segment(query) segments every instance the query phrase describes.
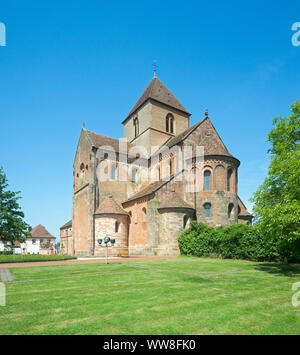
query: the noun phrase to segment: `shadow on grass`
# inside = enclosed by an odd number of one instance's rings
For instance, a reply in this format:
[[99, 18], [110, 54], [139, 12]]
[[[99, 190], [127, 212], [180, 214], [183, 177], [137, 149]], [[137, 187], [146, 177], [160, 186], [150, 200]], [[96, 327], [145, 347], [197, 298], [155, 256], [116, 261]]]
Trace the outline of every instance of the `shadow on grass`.
[[300, 265], [298, 264], [289, 264], [269, 263], [261, 263], [255, 266], [255, 270], [266, 272], [271, 274], [289, 277], [297, 276], [300, 275]]

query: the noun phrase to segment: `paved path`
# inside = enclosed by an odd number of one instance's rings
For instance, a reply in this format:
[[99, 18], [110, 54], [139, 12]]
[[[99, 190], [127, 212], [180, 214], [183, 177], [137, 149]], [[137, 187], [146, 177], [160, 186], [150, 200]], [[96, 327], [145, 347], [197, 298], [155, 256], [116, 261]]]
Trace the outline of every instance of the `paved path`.
[[13, 281], [13, 278], [11, 274], [8, 269], [4, 268], [5, 269], [0, 269], [0, 275], [2, 282], [9, 282]]
[[[48, 266], [55, 265], [74, 265], [83, 264], [100, 263], [104, 263], [106, 259], [96, 259], [92, 258], [94, 259], [82, 260], [70, 260], [56, 261], [34, 262], [12, 263], [10, 263], [0, 264], [0, 270], [9, 268], [28, 267]], [[129, 261], [142, 261], [153, 260], [168, 259], [172, 259], [177, 258], [177, 256], [171, 257], [155, 257], [150, 256], [148, 257], [139, 257], [119, 258], [115, 258], [109, 259], [109, 263]]]

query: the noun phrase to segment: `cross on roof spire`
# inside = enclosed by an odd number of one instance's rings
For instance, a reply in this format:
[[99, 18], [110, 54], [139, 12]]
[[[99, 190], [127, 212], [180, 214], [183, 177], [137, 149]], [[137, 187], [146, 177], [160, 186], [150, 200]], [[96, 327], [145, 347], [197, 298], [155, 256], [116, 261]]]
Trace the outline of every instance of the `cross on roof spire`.
[[156, 74], [158, 66], [157, 61], [158, 60], [153, 60], [153, 64], [152, 65], [154, 69], [153, 68], [154, 73], [153, 77], [155, 78], [158, 76]]

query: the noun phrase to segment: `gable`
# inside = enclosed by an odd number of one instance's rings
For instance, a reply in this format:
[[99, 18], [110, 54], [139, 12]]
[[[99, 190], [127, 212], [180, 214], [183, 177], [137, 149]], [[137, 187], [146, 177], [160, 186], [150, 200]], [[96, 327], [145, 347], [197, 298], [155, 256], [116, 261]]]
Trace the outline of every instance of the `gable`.
[[91, 139], [87, 136], [85, 128], [82, 128], [81, 132], [77, 146], [73, 164], [73, 167], [75, 167], [75, 163], [82, 160], [86, 160], [87, 156], [87, 151], [89, 154], [92, 149], [92, 143]]
[[205, 118], [204, 120], [197, 124], [193, 126], [190, 130], [186, 132], [185, 136], [183, 136], [181, 141], [184, 142], [184, 145], [199, 146], [204, 146], [204, 155], [222, 155], [232, 157], [219, 135], [209, 118]]

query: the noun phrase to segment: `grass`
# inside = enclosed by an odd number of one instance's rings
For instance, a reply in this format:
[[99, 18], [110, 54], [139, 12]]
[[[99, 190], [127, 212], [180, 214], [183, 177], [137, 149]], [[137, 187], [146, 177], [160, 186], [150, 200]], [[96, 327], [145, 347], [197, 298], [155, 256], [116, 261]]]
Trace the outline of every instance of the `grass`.
[[64, 255], [42, 255], [37, 254], [33, 255], [0, 255], [0, 263], [11, 263], [28, 262], [49, 261], [55, 261], [66, 260], [77, 259], [77, 257]]
[[296, 292], [291, 289], [293, 283], [300, 281], [300, 266], [230, 260], [223, 260], [204, 258], [180, 257], [176, 259], [144, 261], [125, 261], [108, 264], [92, 264], [15, 268], [9, 269], [14, 277], [14, 282], [6, 283], [7, 297], [7, 307], [0, 307], [0, 334], [300, 334], [300, 308], [294, 308], [291, 303], [292, 295]]

